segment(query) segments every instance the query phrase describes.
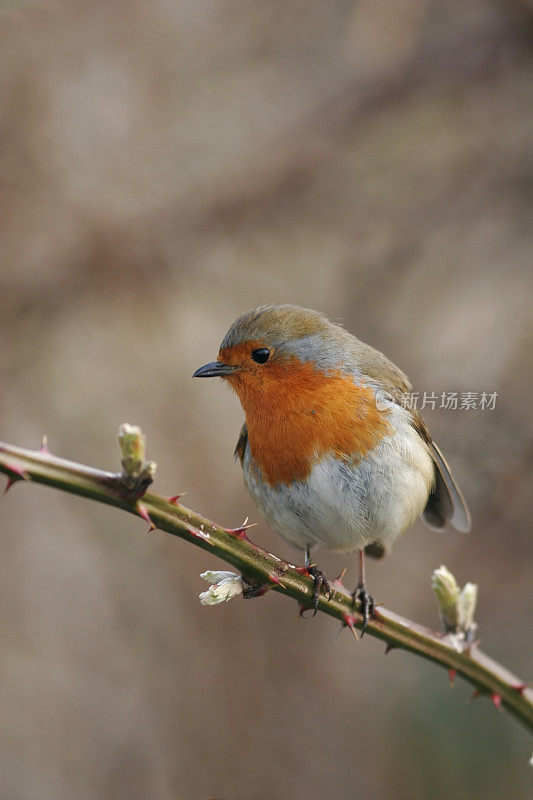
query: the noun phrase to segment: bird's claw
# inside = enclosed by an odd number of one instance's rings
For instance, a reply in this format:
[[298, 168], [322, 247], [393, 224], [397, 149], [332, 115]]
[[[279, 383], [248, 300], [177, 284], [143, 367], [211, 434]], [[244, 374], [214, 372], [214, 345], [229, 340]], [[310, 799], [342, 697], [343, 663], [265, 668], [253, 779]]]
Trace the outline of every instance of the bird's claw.
[[373, 597], [367, 593], [364, 584], [358, 583], [352, 594], [354, 605], [358, 602], [360, 605], [360, 613], [362, 614], [363, 620], [361, 630], [361, 637], [363, 636], [369, 619], [373, 618], [375, 614], [376, 605]]
[[306, 566], [307, 573], [312, 577], [314, 582], [312, 599], [313, 617], [317, 613], [320, 594], [322, 589], [329, 603], [334, 594], [334, 590], [331, 587], [325, 575], [321, 570], [317, 568], [316, 564]]

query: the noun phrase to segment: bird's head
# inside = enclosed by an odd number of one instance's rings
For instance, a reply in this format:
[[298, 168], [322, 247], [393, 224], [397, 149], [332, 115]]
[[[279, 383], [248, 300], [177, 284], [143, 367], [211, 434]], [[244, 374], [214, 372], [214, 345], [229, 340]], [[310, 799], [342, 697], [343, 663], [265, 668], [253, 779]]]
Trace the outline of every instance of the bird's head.
[[256, 308], [242, 314], [232, 325], [221, 343], [217, 360], [201, 367], [195, 372], [193, 377], [221, 377], [226, 379], [239, 396], [244, 406], [249, 396], [267, 393], [271, 394], [272, 390], [293, 385], [294, 379], [302, 370], [318, 372], [322, 375], [339, 367], [340, 350], [339, 340], [345, 332], [319, 312], [293, 305], [269, 305]]

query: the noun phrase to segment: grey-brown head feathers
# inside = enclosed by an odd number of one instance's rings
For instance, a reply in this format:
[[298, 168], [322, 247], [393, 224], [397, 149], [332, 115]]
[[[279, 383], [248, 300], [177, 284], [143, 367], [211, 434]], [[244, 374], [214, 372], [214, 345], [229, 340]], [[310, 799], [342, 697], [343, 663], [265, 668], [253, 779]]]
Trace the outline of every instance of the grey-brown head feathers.
[[237, 318], [228, 331], [221, 344], [221, 349], [234, 346], [247, 341], [260, 341], [278, 347], [290, 341], [300, 339], [326, 329], [332, 325], [326, 317], [319, 312], [293, 305], [266, 305], [249, 310]]
[[363, 344], [339, 325], [332, 322], [320, 312], [294, 305], [269, 305], [256, 308], [242, 314], [232, 325], [221, 344], [221, 350], [247, 342], [252, 341], [275, 349], [275, 357], [279, 358], [295, 356], [302, 362], [311, 362], [320, 370], [327, 372], [340, 369], [348, 373], [360, 376], [361, 372], [358, 368], [356, 351]]

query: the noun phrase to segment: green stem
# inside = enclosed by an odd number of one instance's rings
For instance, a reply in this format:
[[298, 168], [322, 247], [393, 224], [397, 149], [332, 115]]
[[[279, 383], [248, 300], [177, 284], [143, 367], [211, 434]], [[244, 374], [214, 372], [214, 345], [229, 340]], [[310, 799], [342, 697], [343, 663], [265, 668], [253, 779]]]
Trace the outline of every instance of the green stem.
[[[94, 469], [53, 456], [45, 449], [32, 451], [0, 443], [0, 470], [12, 482], [20, 480], [32, 481], [121, 508], [129, 512], [149, 519], [154, 526], [200, 547], [232, 565], [251, 582], [265, 586], [295, 599], [304, 606], [309, 604], [314, 582], [309, 576], [300, 574], [293, 565], [281, 560], [243, 538], [240, 532], [229, 531], [176, 502], [148, 492], [140, 500], [130, 499], [119, 475]], [[389, 648], [398, 647], [435, 662], [463, 677], [473, 685], [478, 693], [490, 696], [495, 704], [505, 708], [529, 728], [533, 730], [533, 691], [505, 668], [487, 656], [474, 644], [459, 650], [451, 637], [435, 633], [388, 610], [379, 608], [367, 627], [367, 633], [384, 641]], [[329, 602], [321, 595], [318, 609], [352, 627], [361, 628], [361, 614], [353, 606], [352, 598], [340, 583], [336, 583], [334, 596]]]

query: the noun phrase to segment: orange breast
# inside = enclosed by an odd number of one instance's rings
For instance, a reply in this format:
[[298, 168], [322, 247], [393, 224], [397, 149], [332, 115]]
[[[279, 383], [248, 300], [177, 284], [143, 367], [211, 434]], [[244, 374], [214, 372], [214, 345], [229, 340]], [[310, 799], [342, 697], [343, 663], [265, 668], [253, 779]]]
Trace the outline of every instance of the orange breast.
[[368, 387], [355, 385], [351, 377], [338, 373], [328, 376], [316, 370], [312, 364], [292, 359], [268, 364], [258, 370], [237, 372], [228, 379], [239, 396], [245, 412], [251, 453], [265, 480], [271, 485], [305, 479], [317, 461], [330, 452], [347, 464], [354, 464], [374, 448], [384, 436], [393, 432], [385, 411], [379, 411], [376, 407], [374, 392]]

